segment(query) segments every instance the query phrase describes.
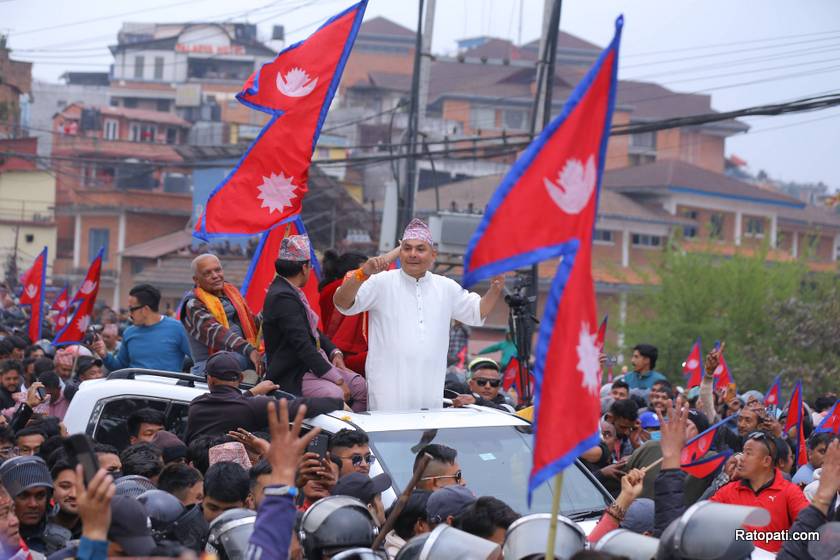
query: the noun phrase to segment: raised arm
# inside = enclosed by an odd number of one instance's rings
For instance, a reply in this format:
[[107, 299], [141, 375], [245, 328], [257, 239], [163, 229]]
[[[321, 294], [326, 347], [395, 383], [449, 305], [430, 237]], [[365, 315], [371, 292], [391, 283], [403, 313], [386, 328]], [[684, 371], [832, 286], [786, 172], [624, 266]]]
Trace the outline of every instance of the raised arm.
[[380, 272], [387, 270], [391, 263], [395, 261], [399, 255], [400, 247], [397, 247], [386, 254], [368, 259], [360, 268], [350, 272], [346, 275], [342, 284], [336, 291], [333, 297], [333, 302], [339, 310], [346, 310], [352, 307], [355, 301], [356, 296], [361, 286], [367, 278]]
[[481, 299], [480, 307], [480, 311], [482, 319], [486, 318], [495, 306], [497, 303], [502, 293], [505, 283], [505, 275], [500, 275], [491, 279], [490, 286], [488, 290]]

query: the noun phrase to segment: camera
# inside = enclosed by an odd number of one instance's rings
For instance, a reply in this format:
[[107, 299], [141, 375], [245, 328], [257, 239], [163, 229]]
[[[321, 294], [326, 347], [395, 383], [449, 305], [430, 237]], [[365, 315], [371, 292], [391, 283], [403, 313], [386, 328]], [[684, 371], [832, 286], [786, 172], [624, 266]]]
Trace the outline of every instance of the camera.
[[92, 324], [87, 329], [83, 338], [82, 343], [87, 346], [91, 346], [95, 342], [97, 337], [103, 330], [103, 326], [100, 324]]

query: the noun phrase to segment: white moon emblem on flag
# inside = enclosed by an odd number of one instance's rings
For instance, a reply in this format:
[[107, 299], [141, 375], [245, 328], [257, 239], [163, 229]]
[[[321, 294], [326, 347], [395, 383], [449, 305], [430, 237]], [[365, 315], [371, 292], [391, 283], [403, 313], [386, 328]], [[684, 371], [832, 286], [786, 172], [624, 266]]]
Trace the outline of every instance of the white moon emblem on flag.
[[276, 84], [279, 91], [283, 94], [289, 97], [304, 97], [313, 91], [317, 84], [318, 78], [311, 79], [307, 72], [299, 68], [293, 68], [287, 72], [284, 77], [279, 71], [276, 77]]
[[595, 188], [597, 176], [594, 158], [591, 154], [584, 165], [580, 160], [572, 158], [568, 159], [557, 176], [558, 185], [545, 176], [544, 184], [550, 197], [565, 213], [574, 215], [580, 213], [587, 205]]
[[577, 368], [582, 374], [582, 386], [593, 394], [597, 394], [600, 388], [600, 379], [599, 373], [600, 369], [599, 354], [599, 350], [596, 342], [598, 334], [589, 332], [589, 324], [585, 322], [581, 324], [581, 330], [577, 347], [578, 361]]
[[260, 194], [256, 197], [262, 201], [261, 208], [269, 208], [269, 213], [276, 211], [282, 212], [285, 207], [292, 206], [292, 199], [297, 198], [296, 187], [292, 181], [292, 177], [286, 177], [282, 171], [279, 175], [273, 173], [268, 177], [263, 177], [263, 184], [258, 187]]
[[97, 283], [90, 280], [86, 280], [80, 288], [81, 293], [86, 295], [91, 294], [96, 287]]
[[66, 322], [67, 319], [65, 315], [60, 315], [58, 318], [57, 323], [59, 327], [63, 327], [66, 323]]
[[34, 284], [29, 284], [26, 288], [26, 293], [29, 298], [34, 298], [37, 293], [38, 289], [37, 288]]
[[686, 368], [690, 370], [694, 370], [698, 367], [699, 363], [696, 359], [690, 359], [686, 364]]

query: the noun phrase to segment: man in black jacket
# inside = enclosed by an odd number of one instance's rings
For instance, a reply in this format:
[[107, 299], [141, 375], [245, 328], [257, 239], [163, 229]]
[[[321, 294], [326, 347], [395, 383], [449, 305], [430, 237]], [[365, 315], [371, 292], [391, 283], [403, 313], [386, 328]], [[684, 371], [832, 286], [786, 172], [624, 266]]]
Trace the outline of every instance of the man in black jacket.
[[12, 360], [7, 360], [0, 363], [0, 408], [5, 409], [14, 407], [18, 404], [12, 395], [20, 391], [20, 386], [22, 378], [23, 370], [19, 362]]
[[292, 235], [283, 239], [275, 268], [277, 276], [268, 289], [263, 310], [263, 326], [268, 364], [267, 379], [275, 382], [286, 392], [302, 396], [341, 398], [356, 411], [367, 410], [367, 385], [361, 376], [345, 368], [341, 351], [317, 328], [318, 318], [309, 305], [301, 288], [307, 284], [311, 274], [310, 247], [308, 237], [299, 235]]
[[[275, 399], [263, 395], [278, 388], [272, 381], [263, 381], [248, 391], [242, 393], [238, 387], [242, 380], [239, 358], [231, 352], [218, 352], [207, 360], [205, 371], [210, 392], [195, 398], [190, 404], [188, 412], [187, 427], [185, 439], [187, 443], [196, 437], [202, 435], [223, 435], [240, 427], [250, 432], [266, 430], [268, 425], [267, 404]], [[292, 400], [289, 404], [289, 410], [295, 413], [301, 404], [307, 404], [307, 417], [312, 417], [335, 410], [342, 410], [343, 404], [340, 399], [322, 398], [302, 398]]]

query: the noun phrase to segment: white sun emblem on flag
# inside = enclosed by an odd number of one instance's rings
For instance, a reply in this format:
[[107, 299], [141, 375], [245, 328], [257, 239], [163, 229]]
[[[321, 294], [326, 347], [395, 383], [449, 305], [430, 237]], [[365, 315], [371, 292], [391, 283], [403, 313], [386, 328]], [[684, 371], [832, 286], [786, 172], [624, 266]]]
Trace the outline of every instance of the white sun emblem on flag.
[[697, 368], [699, 364], [697, 360], [692, 358], [687, 362], [686, 366], [689, 370], [693, 370]]
[[57, 322], [58, 326], [63, 327], [66, 323], [66, 316], [62, 315], [60, 317], [59, 315]]
[[90, 316], [86, 314], [80, 317], [77, 321], [77, 325], [79, 330], [83, 332], [87, 330], [87, 329], [90, 324]]
[[285, 207], [292, 207], [292, 199], [297, 198], [296, 187], [292, 181], [292, 177], [286, 177], [282, 171], [279, 175], [273, 173], [268, 177], [263, 177], [264, 183], [258, 187], [260, 194], [256, 197], [262, 200], [261, 208], [269, 208], [269, 214], [275, 211], [282, 212]]
[[600, 372], [599, 349], [596, 342], [597, 338], [597, 333], [590, 333], [589, 324], [585, 322], [581, 324], [581, 330], [577, 347], [578, 361], [577, 368], [582, 374], [582, 386], [586, 388], [591, 394], [597, 394], [600, 388]]

